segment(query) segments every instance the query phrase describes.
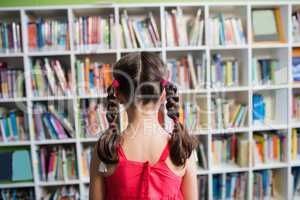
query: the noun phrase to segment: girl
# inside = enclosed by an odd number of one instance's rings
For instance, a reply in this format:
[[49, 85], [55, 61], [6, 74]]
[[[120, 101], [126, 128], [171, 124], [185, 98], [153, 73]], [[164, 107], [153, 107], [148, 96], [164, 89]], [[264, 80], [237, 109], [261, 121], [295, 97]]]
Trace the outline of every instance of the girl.
[[[158, 200], [196, 200], [198, 196], [197, 191], [197, 183], [194, 162], [190, 158], [192, 152], [197, 144], [196, 139], [190, 136], [179, 121], [177, 88], [171, 83], [165, 80], [165, 67], [159, 56], [154, 53], [142, 52], [129, 54], [121, 58], [116, 64], [113, 69], [113, 75], [114, 79], [112, 85], [108, 88], [107, 107], [107, 112], [106, 116], [109, 123], [109, 128], [106, 132], [102, 134], [95, 148], [91, 165], [90, 174], [90, 200], [125, 200], [129, 199]], [[158, 119], [158, 111], [166, 98], [167, 115], [174, 121], [174, 127], [172, 133], [167, 133], [160, 125]], [[127, 106], [126, 110], [128, 118], [128, 126], [121, 134], [117, 124], [118, 118], [119, 103]]]

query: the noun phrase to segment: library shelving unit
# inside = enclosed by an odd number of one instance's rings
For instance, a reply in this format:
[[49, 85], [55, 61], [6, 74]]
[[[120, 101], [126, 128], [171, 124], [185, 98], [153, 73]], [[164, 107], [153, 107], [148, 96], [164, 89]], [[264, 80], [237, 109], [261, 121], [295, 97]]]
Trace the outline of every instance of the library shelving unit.
[[[7, 184], [0, 184], [0, 189], [7, 188], [34, 188], [36, 199], [41, 199], [43, 191], [51, 191], [62, 186], [73, 186], [78, 189], [81, 199], [87, 199], [89, 177], [83, 174], [83, 163], [80, 157], [85, 149], [95, 144], [98, 138], [85, 138], [80, 131], [80, 122], [78, 116], [80, 112], [80, 102], [86, 99], [103, 99], [106, 95], [93, 95], [79, 94], [77, 88], [67, 96], [38, 96], [33, 93], [31, 77], [33, 61], [40, 58], [59, 59], [71, 72], [71, 77], [76, 80], [76, 60], [84, 61], [87, 56], [92, 62], [107, 63], [113, 63], [127, 53], [145, 51], [157, 52], [166, 63], [170, 59], [175, 59], [190, 53], [195, 57], [202, 60], [206, 57], [206, 74], [205, 87], [201, 87], [192, 89], [180, 90], [180, 95], [188, 99], [195, 99], [201, 110], [201, 128], [192, 131], [204, 145], [207, 161], [207, 169], [199, 168], [197, 172], [199, 177], [205, 177], [208, 181], [204, 199], [214, 199], [214, 180], [218, 177], [226, 177], [232, 174], [245, 174], [247, 178], [245, 192], [247, 200], [254, 199], [253, 193], [255, 177], [263, 170], [271, 170], [278, 178], [274, 187], [276, 192], [272, 199], [293, 199], [293, 181], [292, 170], [300, 165], [299, 160], [292, 160], [291, 153], [292, 130], [300, 127], [299, 121], [292, 116], [292, 100], [299, 87], [292, 82], [292, 48], [300, 47], [300, 43], [294, 43], [292, 36], [292, 12], [300, 8], [300, 3], [296, 1], [253, 1], [241, 2], [231, 1], [218, 3], [209, 1], [185, 3], [169, 3], [101, 4], [68, 6], [10, 7], [0, 7], [0, 18], [11, 19], [21, 22], [22, 50], [14, 52], [0, 52], [0, 61], [22, 69], [25, 74], [25, 96], [16, 98], [0, 98], [0, 106], [23, 105], [28, 116], [30, 141], [0, 143], [0, 149], [4, 147], [23, 146], [30, 149], [34, 177], [33, 181]], [[144, 48], [128, 48], [122, 44], [121, 26], [116, 26], [111, 38], [115, 44], [107, 48], [95, 45], [83, 48], [75, 42], [76, 29], [74, 25], [77, 18], [83, 16], [90, 16], [111, 17], [116, 25], [121, 24], [121, 17], [126, 9], [129, 18], [140, 20], [151, 11], [158, 29], [161, 44], [154, 47]], [[33, 108], [36, 103], [46, 104], [52, 102], [59, 104], [60, 100], [70, 106], [76, 134], [73, 139], [37, 140], [34, 133], [33, 114]], [[41, 181], [39, 174], [37, 153], [42, 146], [73, 146], [76, 150], [78, 176], [73, 179], [54, 181]], [[201, 9], [201, 17], [204, 21], [204, 29], [203, 41], [201, 45], [171, 46], [167, 45], [166, 26], [165, 13], [181, 7], [184, 18], [188, 19], [196, 14], [197, 10]], [[66, 48], [57, 48], [35, 49], [29, 48], [28, 24], [31, 20], [36, 20], [40, 17], [67, 21], [68, 38], [68, 44]], [[256, 43], [252, 40], [252, 23], [251, 10], [259, 8], [276, 8], [280, 8], [286, 42]], [[212, 159], [212, 142], [216, 137], [236, 134], [249, 142], [247, 154], [248, 165], [241, 167], [234, 164], [214, 165]], [[254, 135], [264, 132], [281, 130], [286, 136], [286, 159], [279, 162], [271, 162], [255, 165], [253, 161]], [[237, 16], [241, 19], [246, 38], [244, 44], [214, 45], [209, 41], [213, 35], [208, 27], [210, 18], [219, 15], [221, 12], [225, 17]], [[244, 126], [231, 128], [219, 128], [212, 125], [214, 113], [213, 106], [213, 100], [218, 97], [235, 100], [248, 106]], [[211, 87], [211, 62], [214, 54], [236, 58], [239, 65], [239, 85]], [[271, 56], [277, 59], [282, 67], [280, 81], [273, 84], [261, 85], [252, 83], [252, 57]], [[252, 113], [252, 105], [253, 95], [265, 95], [274, 100], [272, 111], [273, 115], [271, 120], [263, 124], [254, 123]]]

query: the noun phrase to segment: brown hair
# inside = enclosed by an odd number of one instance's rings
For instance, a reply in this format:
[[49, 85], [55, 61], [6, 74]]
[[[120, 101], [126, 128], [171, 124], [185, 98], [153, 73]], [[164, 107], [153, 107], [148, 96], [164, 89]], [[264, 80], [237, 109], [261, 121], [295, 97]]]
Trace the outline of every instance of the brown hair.
[[168, 116], [174, 121], [174, 128], [171, 134], [170, 145], [170, 157], [173, 163], [178, 166], [184, 165], [186, 160], [190, 157], [193, 150], [197, 144], [197, 139], [190, 135], [188, 133], [183, 125], [178, 121], [179, 115], [179, 99], [176, 86], [170, 82], [166, 84], [161, 83], [165, 76], [165, 67], [163, 62], [157, 54], [148, 52], [142, 52], [138, 53], [131, 53], [121, 58], [113, 67], [113, 78], [120, 84], [117, 88], [112, 85], [108, 87], [107, 106], [107, 112], [106, 116], [109, 124], [109, 127], [100, 137], [97, 144], [97, 153], [100, 160], [107, 164], [114, 164], [118, 162], [117, 148], [120, 144], [121, 140], [121, 136], [118, 124], [118, 118], [119, 108], [118, 101], [115, 94], [117, 93], [123, 96], [126, 102], [133, 102], [131, 98], [133, 98], [145, 104], [158, 101], [164, 89], [166, 90], [166, 97], [167, 101], [166, 106]]

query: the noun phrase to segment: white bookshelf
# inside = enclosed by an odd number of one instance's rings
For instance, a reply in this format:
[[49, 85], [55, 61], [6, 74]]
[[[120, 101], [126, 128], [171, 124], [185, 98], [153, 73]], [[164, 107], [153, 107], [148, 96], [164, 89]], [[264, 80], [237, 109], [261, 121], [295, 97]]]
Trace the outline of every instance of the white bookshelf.
[[[248, 200], [253, 199], [252, 191], [254, 171], [265, 169], [275, 170], [283, 176], [279, 186], [280, 195], [278, 199], [292, 199], [292, 176], [291, 171], [293, 167], [300, 166], [300, 161], [291, 160], [291, 129], [300, 127], [300, 122], [294, 121], [292, 117], [292, 99], [293, 91], [299, 89], [300, 85], [293, 84], [291, 75], [292, 59], [292, 47], [300, 47], [300, 43], [293, 43], [291, 29], [291, 19], [292, 11], [296, 8], [300, 8], [300, 3], [296, 1], [286, 1], [282, 0], [265, 2], [253, 1], [242, 2], [230, 1], [220, 3], [208, 1], [204, 1], [197, 3], [166, 3], [104, 4], [61, 6], [17, 7], [0, 8], [0, 16], [11, 16], [19, 18], [21, 22], [23, 52], [0, 54], [0, 61], [5, 61], [9, 63], [16, 63], [24, 67], [24, 71], [27, 77], [30, 77], [31, 60], [37, 57], [59, 57], [67, 60], [75, 78], [75, 59], [84, 59], [87, 55], [92, 60], [113, 63], [127, 53], [141, 51], [150, 51], [159, 53], [165, 62], [168, 58], [180, 56], [188, 52], [200, 57], [205, 51], [207, 58], [207, 88], [186, 90], [180, 91], [181, 96], [201, 96], [205, 102], [206, 108], [209, 112], [212, 106], [211, 100], [215, 94], [222, 94], [240, 99], [248, 105], [248, 115], [245, 127], [222, 129], [211, 128], [211, 115], [207, 113], [207, 128], [193, 131], [200, 139], [205, 141], [205, 148], [207, 152], [207, 157], [212, 158], [211, 146], [212, 138], [218, 134], [228, 134], [241, 133], [252, 143], [253, 133], [257, 131], [276, 130], [285, 130], [287, 137], [287, 162], [272, 163], [254, 167], [251, 158], [253, 145], [249, 145], [249, 167], [242, 167], [227, 165], [216, 167], [212, 165], [212, 160], [208, 159], [208, 169], [198, 169], [197, 173], [208, 177], [208, 199], [213, 199], [212, 188], [212, 175], [240, 172], [246, 172], [248, 176], [248, 183], [247, 192]], [[26, 79], [25, 83], [27, 96], [23, 98], [0, 99], [0, 105], [13, 102], [26, 103], [29, 117], [30, 141], [6, 143], [0, 143], [0, 148], [6, 146], [25, 146], [30, 147], [33, 168], [34, 180], [28, 183], [0, 184], [0, 188], [34, 187], [36, 199], [40, 199], [43, 190], [64, 185], [75, 185], [79, 190], [82, 199], [86, 199], [85, 192], [90, 179], [82, 176], [81, 155], [83, 147], [96, 143], [97, 138], [80, 138], [79, 127], [77, 101], [92, 98], [104, 98], [106, 95], [78, 95], [77, 92], [69, 96], [49, 97], [35, 97], [32, 93], [30, 79]], [[92, 48], [82, 51], [73, 44], [73, 22], [75, 17], [86, 15], [95, 15], [104, 16], [114, 14], [115, 23], [119, 24], [121, 13], [124, 9], [128, 10], [128, 15], [138, 18], [152, 10], [159, 27], [161, 42], [161, 47], [141, 49], [131, 49], [121, 48], [119, 26], [116, 31], [116, 48], [110, 49]], [[75, 139], [39, 141], [35, 140], [32, 115], [32, 105], [36, 102], [45, 102], [50, 101], [70, 101], [73, 107], [75, 119], [76, 134]], [[202, 7], [205, 23], [205, 40], [204, 45], [198, 46], [172, 47], [166, 46], [165, 25], [164, 11], [178, 6], [183, 8], [183, 12], [188, 17], [190, 13]], [[40, 145], [75, 145], [79, 172], [78, 179], [65, 181], [44, 182], [40, 181], [38, 173], [38, 162], [36, 152]], [[68, 20], [70, 35], [70, 50], [65, 50], [33, 51], [28, 48], [27, 26], [28, 15], [54, 17], [63, 17]], [[280, 6], [287, 42], [283, 43], [256, 44], [251, 41], [251, 9], [259, 7], [275, 7]], [[211, 46], [208, 41], [211, 34], [207, 28], [209, 17], [220, 12], [226, 15], [236, 14], [242, 18], [247, 41], [245, 45]], [[210, 88], [210, 68], [211, 56], [215, 53], [236, 56], [241, 64], [240, 76], [241, 76], [240, 86]], [[251, 81], [251, 61], [253, 56], [262, 54], [273, 55], [277, 56], [281, 64], [286, 66], [284, 73], [284, 83], [276, 85], [253, 85]], [[252, 97], [253, 93], [272, 93], [277, 101], [275, 121], [267, 126], [252, 125]]]

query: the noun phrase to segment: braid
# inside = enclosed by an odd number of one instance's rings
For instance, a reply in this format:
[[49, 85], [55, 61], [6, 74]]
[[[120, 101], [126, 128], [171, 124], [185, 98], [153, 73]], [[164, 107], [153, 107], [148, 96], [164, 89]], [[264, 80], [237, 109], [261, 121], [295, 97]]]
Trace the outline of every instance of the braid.
[[100, 160], [107, 164], [113, 164], [118, 162], [117, 149], [117, 148], [120, 143], [121, 138], [119, 133], [120, 133], [118, 125], [118, 119], [119, 107], [118, 102], [115, 95], [115, 89], [112, 85], [108, 87], [107, 92], [108, 93], [107, 98], [107, 110], [106, 117], [109, 124], [109, 127], [100, 137], [97, 144], [97, 153]]
[[197, 139], [188, 134], [186, 130], [183, 125], [179, 122], [179, 98], [177, 94], [177, 90], [176, 86], [169, 82], [165, 85], [167, 104], [166, 102], [167, 115], [173, 120], [174, 124], [174, 128], [172, 132], [170, 143], [170, 157], [172, 161], [175, 165], [180, 166], [184, 165], [186, 160], [191, 156], [192, 151], [196, 148], [197, 144]]

